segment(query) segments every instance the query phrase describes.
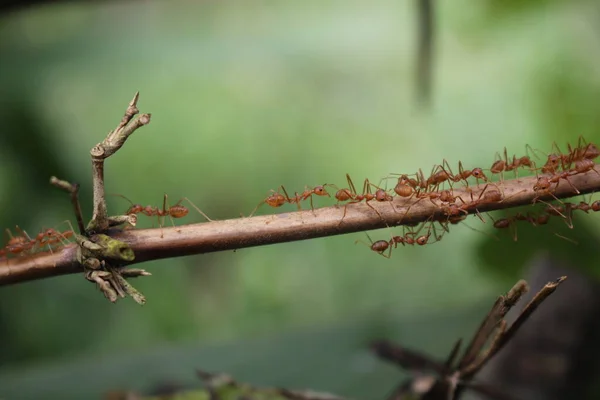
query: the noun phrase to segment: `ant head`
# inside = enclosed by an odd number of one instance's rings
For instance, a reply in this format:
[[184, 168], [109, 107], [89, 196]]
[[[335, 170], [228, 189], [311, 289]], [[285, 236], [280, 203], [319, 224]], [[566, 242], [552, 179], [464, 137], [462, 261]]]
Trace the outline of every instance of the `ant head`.
[[375, 199], [378, 201], [386, 201], [388, 200], [389, 196], [383, 189], [377, 189], [375, 195]]
[[326, 196], [330, 197], [330, 195], [326, 190], [324, 187], [324, 184], [323, 186], [319, 185], [314, 188], [313, 191], [314, 194], [320, 196]]
[[421, 246], [426, 245], [428, 242], [429, 236], [430, 238], [430, 233], [426, 234], [428, 235], [423, 235], [419, 237], [416, 239], [416, 243]]
[[485, 181], [486, 183], [488, 180], [488, 179], [481, 168], [474, 168], [471, 172], [473, 177], [474, 177], [477, 179], [481, 179]]
[[49, 228], [43, 232], [44, 236], [49, 237], [53, 237], [58, 235], [58, 233], [55, 229]]
[[562, 155], [554, 154], [553, 154], [548, 155], [548, 156], [546, 165], [557, 166], [559, 165], [562, 159]]
[[600, 156], [600, 150], [595, 144], [591, 143], [589, 143], [586, 147], [584, 153], [584, 157], [587, 159], [594, 159]]

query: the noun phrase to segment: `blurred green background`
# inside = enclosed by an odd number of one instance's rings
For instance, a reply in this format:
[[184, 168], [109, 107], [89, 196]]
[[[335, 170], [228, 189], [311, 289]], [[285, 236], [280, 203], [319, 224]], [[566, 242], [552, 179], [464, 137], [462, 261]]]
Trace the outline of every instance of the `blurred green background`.
[[[392, 172], [428, 171], [444, 158], [454, 165], [489, 168], [497, 150], [524, 155], [526, 143], [547, 152], [555, 140], [561, 147], [583, 135], [592, 142], [600, 139], [597, 99], [600, 93], [599, 4], [594, 1], [468, 1], [438, 2], [433, 106], [425, 113], [414, 103], [416, 11], [414, 2], [384, 0], [238, 1], [180, 1], [70, 3], [40, 6], [4, 15], [0, 22], [0, 227], [20, 226], [32, 233], [73, 218], [68, 197], [48, 185], [51, 174], [80, 183], [85, 217], [91, 217], [90, 148], [116, 126], [135, 91], [140, 91], [139, 110], [153, 114], [152, 123], [136, 133], [106, 166], [107, 192], [123, 194], [138, 203], [160, 205], [165, 192], [173, 199], [187, 196], [214, 220], [247, 215], [268, 192], [282, 184], [292, 191], [325, 183], [344, 185], [347, 172], [359, 183], [366, 177], [375, 182]], [[144, 265], [154, 276], [134, 282], [149, 299], [144, 308], [127, 299], [113, 305], [79, 275], [0, 288], [0, 396], [8, 399], [95, 398], [114, 388], [148, 390], [166, 381], [198, 387], [193, 368], [230, 372], [251, 383], [331, 391], [356, 398], [380, 398], [399, 378], [398, 372], [372, 358], [364, 347], [370, 338], [385, 337], [439, 356], [447, 352], [457, 337], [470, 333], [498, 293], [508, 290], [534, 248], [565, 246], [589, 263], [586, 242], [598, 237], [597, 218], [578, 219], [579, 248], [552, 235], [529, 235], [519, 226], [519, 243], [500, 231], [501, 242], [460, 225], [433, 246], [398, 249], [389, 261], [354, 243], [364, 233], [154, 262]], [[119, 197], [109, 198], [109, 212], [124, 212], [130, 204]], [[370, 233], [374, 239], [389, 238], [389, 229]], [[469, 218], [470, 225], [491, 234], [491, 229]], [[183, 223], [204, 221], [192, 211]], [[335, 202], [321, 197], [314, 202], [322, 207]]]

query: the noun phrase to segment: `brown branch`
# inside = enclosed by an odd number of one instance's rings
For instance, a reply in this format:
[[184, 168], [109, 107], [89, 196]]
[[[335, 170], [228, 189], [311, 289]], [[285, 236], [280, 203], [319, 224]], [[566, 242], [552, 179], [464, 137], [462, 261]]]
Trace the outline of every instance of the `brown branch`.
[[[128, 244], [135, 253], [135, 263], [158, 259], [229, 250], [337, 235], [427, 221], [432, 219], [443, 221], [447, 219], [439, 206], [427, 200], [395, 198], [393, 202], [369, 203], [380, 213], [381, 218], [368, 206], [363, 203], [348, 205], [346, 216], [340, 225], [344, 207], [327, 207], [314, 210], [269, 215], [153, 229], [107, 232], [111, 236]], [[69, 245], [52, 254], [42, 253], [27, 257], [16, 257], [0, 262], [0, 285], [9, 284], [82, 271], [77, 266], [75, 245]], [[483, 212], [510, 208], [532, 204], [537, 195], [532, 188], [537, 180], [534, 176], [515, 180], [507, 180], [498, 186], [504, 193], [504, 201], [479, 205], [478, 211]], [[569, 177], [574, 186], [583, 194], [600, 190], [600, 175], [594, 171]], [[553, 193], [558, 198], [568, 198], [576, 195], [569, 183], [561, 182]], [[467, 201], [472, 196], [464, 189], [455, 189], [454, 193]], [[473, 198], [477, 200], [483, 184], [473, 190]], [[540, 199], [553, 200], [552, 196], [547, 194]], [[470, 209], [469, 213], [474, 214], [476, 209]], [[409, 214], [405, 215], [409, 206]]]

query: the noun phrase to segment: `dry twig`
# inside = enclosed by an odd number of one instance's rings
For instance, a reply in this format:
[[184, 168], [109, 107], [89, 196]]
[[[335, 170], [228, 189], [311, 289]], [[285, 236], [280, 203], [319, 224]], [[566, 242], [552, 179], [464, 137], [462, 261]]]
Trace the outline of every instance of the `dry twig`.
[[[491, 386], [473, 381], [474, 377], [481, 368], [503, 348], [535, 310], [566, 278], [564, 276], [544, 286], [521, 312], [515, 322], [507, 330], [507, 323], [504, 318], [508, 312], [528, 289], [527, 283], [521, 280], [505, 295], [498, 298], [474, 335], [461, 360], [453, 367], [454, 362], [460, 346], [460, 341], [457, 342], [446, 361], [442, 363], [419, 353], [409, 350], [384, 340], [374, 342], [372, 348], [379, 357], [413, 373], [415, 377], [408, 381], [403, 383], [389, 395], [388, 400], [406, 400], [411, 399], [415, 396], [422, 400], [456, 400], [465, 389], [471, 389], [494, 400], [507, 400], [513, 398]], [[484, 349], [488, 341], [490, 343], [488, 348]]]

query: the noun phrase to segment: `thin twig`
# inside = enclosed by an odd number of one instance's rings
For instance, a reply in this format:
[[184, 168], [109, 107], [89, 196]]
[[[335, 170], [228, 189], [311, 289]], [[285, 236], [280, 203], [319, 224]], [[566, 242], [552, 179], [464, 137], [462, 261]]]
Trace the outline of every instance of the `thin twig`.
[[477, 332], [468, 346], [458, 367], [460, 369], [464, 368], [471, 364], [477, 359], [483, 348], [498, 325], [504, 318], [508, 312], [516, 303], [524, 293], [528, 292], [528, 284], [523, 280], [519, 280], [506, 295], [499, 296], [486, 317], [481, 324]]
[[[135, 253], [135, 263], [153, 260], [228, 250], [317, 238], [390, 227], [435, 219], [445, 221], [445, 216], [438, 206], [429, 201], [419, 201], [412, 199], [395, 198], [393, 202], [373, 203], [368, 206], [362, 203], [348, 205], [345, 219], [339, 224], [344, 211], [342, 207], [326, 207], [314, 210], [226, 220], [162, 228], [106, 232], [111, 236], [126, 243]], [[14, 283], [77, 272], [74, 245], [69, 245], [50, 254], [42, 253], [27, 257], [16, 257], [0, 262], [0, 286]], [[538, 197], [532, 188], [536, 181], [535, 176], [504, 181], [499, 187], [504, 193], [504, 200], [500, 202], [483, 204], [478, 207], [478, 212], [484, 212], [529, 205]], [[570, 177], [571, 182], [582, 194], [600, 191], [600, 176], [594, 171]], [[568, 183], [560, 182], [553, 195], [547, 194], [538, 199], [568, 198], [576, 195]], [[471, 197], [464, 189], [455, 189], [454, 193], [466, 199]], [[479, 192], [486, 186], [482, 185], [477, 189], [473, 189], [473, 198], [477, 199]], [[476, 209], [468, 209], [469, 214], [476, 213]], [[377, 210], [381, 217], [374, 212], [370, 206]], [[411, 210], [405, 215], [409, 205]]]
[[92, 219], [88, 225], [88, 230], [99, 232], [107, 230], [110, 226], [110, 222], [108, 217], [105, 196], [104, 173], [104, 163], [105, 159], [116, 153], [124, 144], [131, 134], [141, 127], [148, 124], [151, 118], [151, 114], [142, 114], [135, 118], [135, 115], [139, 113], [137, 106], [137, 102], [139, 98], [139, 92], [137, 92], [131, 101], [122, 119], [115, 130], [111, 131], [103, 141], [92, 148], [90, 152], [92, 160], [93, 174], [93, 214]]
[[50, 179], [50, 183], [55, 186], [70, 193], [71, 201], [73, 206], [79, 232], [82, 236], [85, 232], [85, 229], [83, 221], [82, 213], [78, 195], [79, 191], [79, 184], [75, 183], [71, 183], [67, 181], [61, 180], [53, 176]]

